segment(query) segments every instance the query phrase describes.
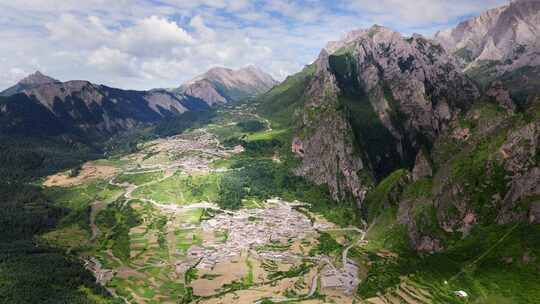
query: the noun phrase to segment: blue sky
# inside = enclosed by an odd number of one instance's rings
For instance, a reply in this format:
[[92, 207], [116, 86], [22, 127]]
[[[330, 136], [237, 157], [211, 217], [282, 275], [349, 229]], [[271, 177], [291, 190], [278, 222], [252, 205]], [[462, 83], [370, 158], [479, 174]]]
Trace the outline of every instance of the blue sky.
[[8, 87], [26, 75], [37, 70], [61, 80], [86, 79], [93, 82], [122, 88], [145, 89], [160, 87], [175, 87], [214, 66], [237, 68], [253, 64], [281, 80], [314, 60], [322, 47], [329, 41], [338, 39], [350, 30], [368, 27], [376, 23], [409, 35], [416, 32], [429, 36], [438, 30], [453, 26], [463, 19], [476, 15], [487, 9], [506, 4], [507, 0], [337, 0], [333, 1], [299, 0], [292, 1], [278, 0], [82, 0], [0, 0], [0, 70], [0, 89]]

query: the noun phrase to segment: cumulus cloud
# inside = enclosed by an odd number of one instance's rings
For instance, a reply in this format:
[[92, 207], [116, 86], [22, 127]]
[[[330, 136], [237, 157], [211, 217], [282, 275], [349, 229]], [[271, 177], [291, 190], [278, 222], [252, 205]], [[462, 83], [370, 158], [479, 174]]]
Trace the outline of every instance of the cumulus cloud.
[[88, 64], [95, 67], [101, 71], [113, 73], [117, 75], [129, 77], [137, 76], [142, 74], [137, 72], [137, 59], [117, 49], [113, 49], [106, 47], [102, 47], [92, 52], [91, 52], [88, 58]]
[[119, 45], [122, 49], [141, 56], [152, 56], [170, 50], [171, 48], [194, 43], [195, 41], [184, 29], [179, 27], [174, 21], [170, 21], [164, 18], [152, 16], [136, 22], [133, 27], [129, 27], [119, 32], [117, 36]]
[[199, 36], [200, 40], [208, 40], [212, 41], [216, 39], [216, 34], [214, 30], [206, 26], [204, 22], [203, 17], [199, 15], [193, 17], [190, 21], [189, 25], [195, 30], [197, 35]]
[[45, 28], [49, 31], [49, 36], [51, 41], [63, 43], [67, 45], [83, 48], [92, 48], [103, 43], [112, 38], [113, 34], [106, 29], [101, 23], [100, 19], [95, 16], [89, 16], [82, 20], [72, 15], [64, 14], [57, 20], [45, 24]]
[[24, 77], [29, 74], [25, 70], [18, 68], [11, 68], [4, 72], [5, 73], [0, 73], [0, 82], [13, 83]]
[[179, 27], [177, 23], [158, 16], [151, 16], [136, 21], [133, 25], [122, 28], [116, 30], [107, 28], [98, 16], [90, 16], [84, 19], [80, 19], [73, 15], [66, 14], [61, 16], [58, 20], [46, 23], [45, 26], [49, 32], [51, 40], [60, 42], [81, 48], [86, 48], [91, 49], [101, 45], [105, 45], [118, 48], [124, 51], [140, 55], [147, 55], [158, 54], [165, 50], [169, 50], [175, 46], [192, 44], [195, 40], [183, 28]]
[[238, 68], [251, 64], [257, 65], [280, 80], [314, 60], [327, 41], [337, 39], [350, 30], [379, 23], [407, 33], [418, 31], [428, 34], [439, 28], [453, 24], [459, 19], [506, 2], [502, 0], [468, 1], [424, 0], [413, 1], [397, 0], [342, 0], [330, 1], [308, 0], [160, 0], [84, 0], [14, 0], [0, 2], [0, 39], [3, 43], [0, 53], [0, 87], [5, 88], [36, 69], [62, 80], [83, 79], [123, 88], [144, 89], [159, 87], [173, 87], [214, 66]]

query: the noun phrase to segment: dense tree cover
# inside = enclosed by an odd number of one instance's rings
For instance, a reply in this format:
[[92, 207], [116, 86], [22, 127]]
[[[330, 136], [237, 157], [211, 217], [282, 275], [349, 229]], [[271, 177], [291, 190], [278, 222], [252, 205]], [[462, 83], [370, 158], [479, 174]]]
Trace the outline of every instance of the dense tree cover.
[[99, 148], [78, 141], [74, 138], [69, 137], [55, 138], [10, 137], [0, 136], [0, 172], [3, 181], [14, 181], [25, 182], [69, 168], [74, 168], [86, 161], [104, 156]]
[[282, 144], [279, 140], [275, 139], [271, 139], [269, 140], [260, 140], [246, 141], [242, 143], [242, 145], [245, 149], [247, 153], [253, 154], [257, 154], [262, 155], [270, 153], [276, 148], [278, 148], [282, 146]]
[[0, 113], [0, 134], [23, 136], [34, 136], [38, 137], [47, 136], [55, 136], [68, 131], [65, 125], [52, 113], [43, 105], [34, 98], [30, 97], [25, 94], [17, 94], [7, 97], [0, 97], [0, 105], [3, 109]]
[[70, 211], [57, 206], [45, 196], [40, 188], [30, 183], [41, 177], [66, 168], [77, 168], [83, 161], [97, 157], [98, 153], [88, 146], [72, 141], [68, 138], [32, 138], [0, 137], [0, 173], [2, 177], [0, 181], [0, 303], [18, 304], [27, 303], [113, 303], [106, 291], [97, 285], [91, 273], [84, 269], [81, 261], [74, 256], [48, 246], [40, 242], [36, 236], [57, 227], [62, 220]]
[[91, 273], [84, 269], [81, 261], [74, 257], [65, 254], [57, 250], [42, 246], [37, 246], [30, 240], [19, 240], [11, 243], [0, 243], [0, 303], [18, 304], [39, 303], [49, 304], [66, 303], [74, 304], [107, 303], [122, 303], [118, 301], [109, 300], [107, 293], [103, 288], [95, 284], [95, 280]]
[[313, 211], [323, 214], [330, 220], [343, 226], [360, 223], [360, 219], [357, 210], [353, 201], [345, 201], [338, 203], [334, 201], [326, 187], [313, 185], [302, 177], [295, 176], [291, 171], [290, 164], [284, 163], [277, 163], [269, 159], [253, 157], [236, 159], [231, 168], [236, 170], [227, 171], [220, 183], [220, 196], [218, 202], [222, 208], [235, 209], [240, 208], [242, 199], [250, 197], [262, 200], [277, 196], [291, 201], [297, 199], [310, 204]]
[[38, 187], [17, 182], [3, 180], [0, 187], [0, 303], [20, 304], [18, 303], [112, 303], [105, 290], [95, 284], [95, 280], [89, 271], [84, 269], [80, 260], [74, 256], [59, 251], [39, 242], [34, 236], [54, 228], [68, 211], [53, 205], [43, 194]]
[[235, 175], [227, 175], [220, 180], [220, 185], [219, 196], [217, 202], [220, 208], [234, 210], [238, 209], [242, 207], [242, 200], [245, 196], [247, 191], [245, 190], [246, 185], [245, 181], [240, 178], [242, 177]]
[[42, 232], [54, 227], [58, 221], [66, 213], [66, 211], [54, 206], [47, 200], [38, 187], [34, 186], [17, 183], [12, 183], [8, 184], [3, 181], [0, 185], [0, 242], [11, 242], [20, 239], [30, 239], [34, 234]]
[[114, 255], [123, 260], [129, 260], [130, 254], [130, 250], [129, 246], [130, 242], [129, 232], [130, 228], [134, 227], [141, 224], [141, 221], [137, 213], [127, 204], [122, 199], [112, 204], [106, 209], [104, 211], [100, 212], [96, 220], [97, 225], [106, 231], [106, 237], [102, 240], [100, 245], [103, 250], [112, 249]]
[[318, 253], [328, 255], [339, 253], [343, 248], [343, 246], [338, 243], [329, 233], [324, 232], [320, 231], [322, 232], [319, 232], [319, 237], [317, 246], [314, 249], [314, 253]]
[[189, 111], [182, 114], [181, 115], [168, 118], [165, 119], [156, 125], [154, 129], [154, 133], [158, 136], [170, 136], [178, 134], [188, 129], [206, 124], [216, 115], [215, 111], [209, 109], [207, 110]]
[[280, 140], [276, 139], [249, 140], [245, 140], [241, 138], [234, 137], [232, 138], [226, 139], [223, 143], [224, 146], [230, 148], [235, 146], [240, 145], [245, 149], [246, 154], [249, 154], [253, 156], [271, 155], [274, 150], [283, 146], [283, 144]]
[[264, 130], [266, 129], [266, 125], [262, 122], [258, 120], [250, 120], [246, 121], [242, 121], [236, 124], [243, 132], [248, 132], [252, 133]]

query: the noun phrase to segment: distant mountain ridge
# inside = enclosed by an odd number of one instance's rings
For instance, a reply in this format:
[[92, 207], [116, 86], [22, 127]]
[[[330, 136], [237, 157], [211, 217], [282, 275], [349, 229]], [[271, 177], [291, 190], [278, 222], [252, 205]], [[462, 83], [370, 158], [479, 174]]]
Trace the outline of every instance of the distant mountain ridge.
[[[139, 124], [147, 124], [157, 122], [164, 118], [174, 116], [188, 111], [207, 107], [205, 102], [194, 97], [177, 95], [164, 90], [138, 91], [117, 89], [80, 80], [62, 82], [37, 72], [22, 80], [14, 86], [2, 92], [0, 102], [0, 114], [2, 118], [1, 128], [3, 133], [20, 132], [27, 134], [57, 134], [74, 132], [86, 135], [104, 136], [127, 130]], [[43, 130], [31, 130], [32, 123], [43, 126]], [[47, 125], [52, 126], [47, 131]]]
[[253, 66], [250, 66], [236, 70], [218, 67], [213, 68], [206, 72], [185, 83], [173, 92], [195, 97], [206, 101], [210, 105], [221, 104], [256, 96], [269, 90], [278, 83], [268, 74]]
[[[174, 90], [154, 89], [147, 91], [123, 90], [95, 84], [84, 80], [60, 81], [45, 75], [38, 71], [26, 77], [13, 86], [0, 93], [0, 133], [46, 134], [61, 134], [67, 132], [75, 132], [84, 135], [105, 136], [128, 130], [140, 124], [153, 124], [166, 118], [176, 116], [187, 111], [206, 109], [211, 106], [255, 96], [270, 89], [276, 82], [271, 76], [252, 66], [237, 70], [222, 68], [215, 68]], [[41, 130], [35, 130], [32, 125], [41, 125]]]
[[43, 74], [39, 71], [37, 71], [34, 73], [29, 75], [21, 80], [15, 85], [1, 92], [0, 91], [0, 96], [8, 96], [20, 93], [26, 90], [35, 88], [41, 85], [49, 84], [60, 83], [60, 81], [50, 77]]
[[456, 55], [465, 65], [470, 66], [478, 65], [486, 61], [498, 61], [505, 64], [498, 67], [502, 71], [507, 71], [528, 65], [540, 65], [540, 22], [540, 0], [516, 0], [506, 5], [489, 10], [478, 16], [462, 22], [454, 28], [435, 33], [434, 39], [448, 50]]
[[453, 28], [439, 32], [433, 38], [439, 43], [460, 62], [462, 69], [484, 89], [497, 99], [502, 100], [512, 108], [518, 107], [524, 109], [540, 95], [539, 85], [540, 81], [540, 0], [515, 0], [506, 5], [486, 11], [478, 16], [465, 21]]

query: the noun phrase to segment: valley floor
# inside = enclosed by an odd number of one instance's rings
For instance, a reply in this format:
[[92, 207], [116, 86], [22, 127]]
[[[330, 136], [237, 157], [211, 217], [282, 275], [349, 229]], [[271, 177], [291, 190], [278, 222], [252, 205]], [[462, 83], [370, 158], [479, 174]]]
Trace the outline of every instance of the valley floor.
[[[369, 303], [373, 304], [484, 303], [514, 303], [507, 299], [516, 299], [515, 290], [527, 282], [535, 286], [534, 271], [517, 270], [501, 271], [488, 255], [509, 244], [520, 243], [512, 238], [530, 235], [521, 227], [502, 227], [496, 231], [481, 231], [465, 246], [447, 254], [420, 257], [407, 250], [407, 239], [395, 222], [392, 208], [382, 214], [368, 227], [364, 227], [355, 208], [342, 202], [336, 207], [326, 191], [288, 176], [287, 155], [275, 139], [287, 133], [278, 126], [271, 127], [248, 107], [235, 107], [219, 113], [211, 123], [171, 137], [156, 139], [140, 144], [136, 153], [88, 162], [76, 170], [61, 172], [44, 179], [41, 186], [47, 198], [57, 206], [69, 211], [56, 228], [39, 236], [40, 241], [53, 248], [60, 248], [82, 260], [98, 282], [120, 303]], [[244, 131], [237, 122], [260, 121], [267, 128]], [[526, 291], [516, 303], [534, 303], [535, 291]]]
[[[241, 146], [224, 148], [214, 133], [225, 130], [236, 123], [228, 122], [189, 131], [183, 134], [144, 143], [139, 152], [114, 160], [100, 160], [86, 163], [74, 177], [69, 171], [48, 177], [43, 184], [52, 199], [74, 209], [89, 207], [89, 211], [82, 213], [89, 218], [44, 234], [41, 238], [51, 245], [75, 251], [85, 262], [85, 266], [110, 293], [128, 303], [275, 303], [292, 302], [321, 303], [325, 302], [352, 303], [356, 294], [356, 289], [366, 271], [357, 258], [349, 256], [350, 248], [363, 245], [365, 232], [357, 228], [342, 228], [326, 220], [321, 215], [311, 211], [309, 204], [277, 198], [260, 199], [254, 198], [244, 199], [244, 207], [235, 211], [223, 210], [216, 203], [221, 177], [229, 170], [242, 170], [242, 168], [228, 168], [228, 159], [244, 152]], [[321, 234], [329, 235], [342, 250], [321, 250]], [[259, 137], [274, 131], [269, 129], [259, 132]]]

